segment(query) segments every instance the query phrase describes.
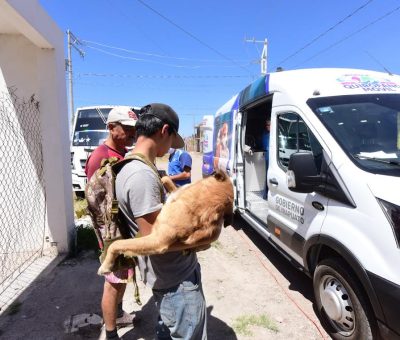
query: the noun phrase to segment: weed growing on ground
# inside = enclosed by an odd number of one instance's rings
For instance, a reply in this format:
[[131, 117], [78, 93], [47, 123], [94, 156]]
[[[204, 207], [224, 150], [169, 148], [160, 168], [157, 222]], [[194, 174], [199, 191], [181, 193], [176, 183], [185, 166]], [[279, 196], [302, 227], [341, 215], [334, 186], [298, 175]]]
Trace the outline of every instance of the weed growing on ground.
[[211, 246], [219, 250], [223, 248], [223, 246], [221, 242], [217, 240], [213, 242], [212, 241]]
[[86, 199], [78, 198], [74, 198], [74, 212], [76, 216], [78, 219], [88, 214], [87, 211], [87, 203]]
[[8, 307], [7, 311], [7, 315], [12, 315], [16, 314], [20, 311], [22, 304], [20, 301], [16, 300]]
[[249, 328], [252, 326], [257, 326], [265, 328], [277, 333], [279, 330], [275, 323], [266, 315], [245, 315], [237, 318], [234, 322], [233, 327], [235, 332], [247, 336], [252, 336], [253, 334]]

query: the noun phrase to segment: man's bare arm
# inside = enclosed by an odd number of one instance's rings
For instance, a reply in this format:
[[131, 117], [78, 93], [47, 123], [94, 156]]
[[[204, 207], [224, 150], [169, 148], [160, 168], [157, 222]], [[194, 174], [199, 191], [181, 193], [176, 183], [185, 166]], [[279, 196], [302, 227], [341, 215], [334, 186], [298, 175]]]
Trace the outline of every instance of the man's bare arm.
[[160, 212], [160, 210], [157, 211], [137, 218], [135, 220], [139, 228], [139, 231], [141, 236], [145, 236], [150, 234], [152, 230], [152, 227], [157, 217]]
[[185, 166], [182, 173], [174, 175], [170, 175], [169, 177], [173, 180], [182, 180], [187, 179], [191, 177], [191, 168], [187, 166]]

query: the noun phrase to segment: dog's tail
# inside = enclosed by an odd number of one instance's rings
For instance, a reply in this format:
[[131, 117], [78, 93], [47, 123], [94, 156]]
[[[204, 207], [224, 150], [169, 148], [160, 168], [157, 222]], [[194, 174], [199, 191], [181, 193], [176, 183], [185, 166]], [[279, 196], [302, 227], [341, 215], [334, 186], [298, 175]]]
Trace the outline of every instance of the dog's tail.
[[213, 177], [218, 181], [223, 182], [227, 180], [228, 178], [227, 174], [225, 173], [227, 172], [225, 172], [220, 169], [216, 169], [212, 174]]

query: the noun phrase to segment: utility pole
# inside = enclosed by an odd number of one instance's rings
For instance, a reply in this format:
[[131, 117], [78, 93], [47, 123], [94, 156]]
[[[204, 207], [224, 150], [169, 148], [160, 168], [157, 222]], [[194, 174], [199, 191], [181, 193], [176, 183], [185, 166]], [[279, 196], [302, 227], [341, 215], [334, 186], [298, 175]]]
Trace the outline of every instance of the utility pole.
[[245, 37], [245, 42], [258, 43], [263, 43], [263, 49], [261, 53], [261, 57], [260, 61], [261, 67], [261, 75], [263, 75], [267, 74], [267, 55], [268, 43], [267, 39], [261, 40], [257, 40], [254, 38], [250, 39], [246, 39]]
[[83, 58], [84, 58], [85, 52], [76, 46], [80, 46], [84, 45], [79, 41], [79, 39], [75, 37], [73, 33], [68, 29], [67, 31], [68, 49], [68, 59], [65, 61], [66, 71], [68, 71], [69, 94], [69, 104], [71, 119], [71, 126], [73, 125], [74, 119], [74, 111], [73, 88], [73, 77], [72, 58], [71, 47], [73, 47], [78, 51], [79, 55]]

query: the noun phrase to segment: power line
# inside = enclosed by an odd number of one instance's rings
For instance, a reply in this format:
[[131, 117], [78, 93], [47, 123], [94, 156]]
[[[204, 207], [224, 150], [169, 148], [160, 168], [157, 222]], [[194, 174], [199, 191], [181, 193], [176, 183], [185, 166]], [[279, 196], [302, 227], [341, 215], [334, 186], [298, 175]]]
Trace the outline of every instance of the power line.
[[180, 30], [190, 37], [198, 42], [202, 45], [211, 50], [218, 55], [244, 70], [254, 76], [248, 69], [241, 65], [236, 63], [236, 61], [228, 57], [211, 46], [201, 40], [188, 31], [177, 24], [156, 10], [141, 0], [137, 0], [137, 1], [162, 18], [166, 21]]
[[336, 46], [345, 41], [369, 27], [373, 25], [387, 17], [395, 12], [400, 9], [400, 6], [397, 7], [378, 18], [371, 22], [354, 32], [336, 42], [335, 43], [320, 51], [304, 61], [294, 66], [294, 68], [295, 68], [313, 59], [323, 53]]
[[375, 0], [368, 0], [368, 1], [349, 14], [338, 22], [323, 32], [299, 49], [284, 59], [279, 63], [277, 64], [280, 66], [285, 63], [285, 62], [299, 53], [314, 43], [321, 38], [344, 22], [349, 19], [358, 12], [369, 5], [370, 3], [374, 1]]
[[165, 66], [167, 66], [179, 68], [190, 68], [195, 69], [200, 67], [197, 66], [188, 66], [184, 65], [170, 64], [148, 59], [138, 58], [129, 56], [125, 56], [114, 53], [95, 47], [87, 45], [88, 48], [95, 50], [108, 55], [123, 59], [130, 60], [146, 62], [158, 64]]
[[365, 53], [372, 59], [382, 67], [385, 71], [386, 72], [390, 75], [393, 75], [392, 72], [391, 72], [376, 58], [369, 52], [366, 50], [365, 49]]
[[145, 75], [147, 74], [141, 75], [127, 74], [105, 73], [79, 73], [75, 76], [80, 77], [110, 77], [131, 78], [135, 78], [158, 79], [207, 79], [239, 78], [248, 78], [252, 76], [247, 75]]
[[100, 48], [88, 45], [86, 45], [86, 47], [97, 51], [108, 55], [127, 60], [131, 60], [136, 61], [152, 63], [170, 67], [181, 68], [196, 69], [208, 67], [230, 68], [236, 67], [237, 66], [219, 65], [191, 65], [193, 66], [188, 65], [174, 64], [164, 63], [159, 61], [148, 59], [139, 58], [135, 57], [127, 56], [110, 52]]
[[[87, 40], [80, 40], [83, 42], [87, 45], [87, 44], [91, 44], [99, 46], [122, 51], [127, 53], [136, 54], [154, 57], [161, 58], [180, 60], [188, 61], [203, 62], [227, 62], [227, 60], [205, 59], [196, 59], [183, 57], [179, 57], [164, 55], [146, 52], [141, 51], [131, 50], [123, 48], [105, 44], [93, 41]], [[236, 62], [248, 62], [248, 60], [236, 60]]]

